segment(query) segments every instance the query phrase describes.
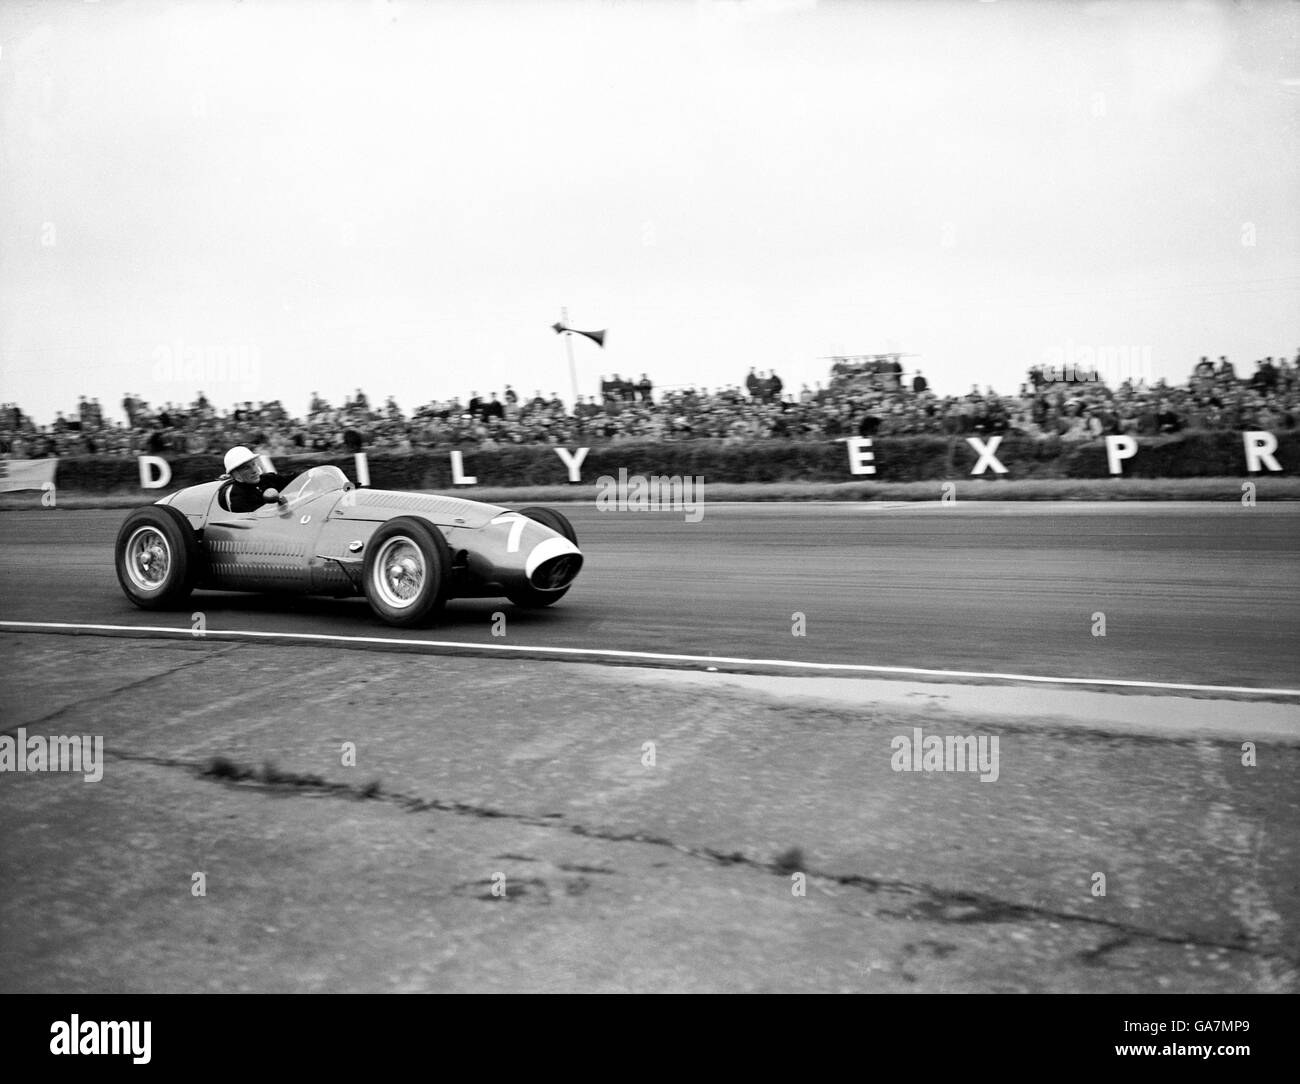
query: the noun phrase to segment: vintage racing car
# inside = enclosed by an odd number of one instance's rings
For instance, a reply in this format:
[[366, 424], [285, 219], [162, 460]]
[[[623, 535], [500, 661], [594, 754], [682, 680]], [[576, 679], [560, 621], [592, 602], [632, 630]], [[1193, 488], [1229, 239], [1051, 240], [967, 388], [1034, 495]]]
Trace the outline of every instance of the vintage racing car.
[[317, 466], [295, 477], [274, 500], [251, 512], [229, 512], [229, 479], [188, 487], [129, 514], [118, 534], [114, 553], [118, 579], [130, 601], [147, 610], [183, 606], [193, 589], [278, 592], [341, 597], [364, 595], [377, 616], [395, 626], [414, 626], [428, 621], [450, 597], [505, 597], [520, 607], [547, 607], [565, 595], [584, 562], [573, 528], [565, 516], [549, 508], [526, 508], [519, 511], [449, 496], [355, 488], [337, 466]]

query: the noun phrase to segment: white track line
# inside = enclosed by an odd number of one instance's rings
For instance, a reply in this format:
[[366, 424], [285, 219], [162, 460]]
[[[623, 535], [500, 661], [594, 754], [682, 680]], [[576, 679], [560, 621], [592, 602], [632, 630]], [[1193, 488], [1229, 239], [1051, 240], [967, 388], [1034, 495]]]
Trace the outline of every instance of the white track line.
[[1057, 677], [991, 672], [942, 670], [907, 667], [827, 663], [733, 657], [689, 655], [601, 649], [485, 644], [465, 642], [242, 630], [204, 630], [200, 635], [191, 629], [163, 626], [128, 626], [42, 622], [0, 621], [0, 630], [43, 633], [76, 632], [127, 634], [156, 634], [184, 640], [222, 639], [281, 640], [324, 644], [411, 647], [560, 656], [575, 658], [773, 667], [821, 672], [1013, 681], [1047, 684], [1192, 692], [1300, 697], [1300, 689], [1237, 687], [1113, 679]]

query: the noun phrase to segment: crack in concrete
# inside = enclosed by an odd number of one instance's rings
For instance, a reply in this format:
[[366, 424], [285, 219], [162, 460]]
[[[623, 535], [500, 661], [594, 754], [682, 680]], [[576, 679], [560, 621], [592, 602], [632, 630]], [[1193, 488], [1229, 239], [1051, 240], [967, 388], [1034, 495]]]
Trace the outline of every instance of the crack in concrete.
[[1082, 950], [1076, 953], [1076, 957], [1081, 963], [1091, 966], [1111, 966], [1106, 958], [1111, 952], [1129, 946], [1132, 941], [1131, 937], [1122, 935], [1107, 940], [1090, 949]]
[[[753, 858], [741, 852], [677, 843], [669, 838], [640, 831], [620, 833], [580, 824], [556, 824], [563, 814], [526, 815], [469, 803], [417, 797], [394, 792], [381, 792], [377, 780], [361, 785], [325, 781], [321, 776], [278, 771], [268, 762], [261, 773], [218, 756], [203, 764], [169, 758], [108, 752], [106, 758], [197, 772], [198, 777], [271, 794], [288, 788], [318, 796], [382, 801], [412, 813], [435, 811], [487, 819], [501, 819], [534, 827], [557, 828], [577, 836], [615, 843], [639, 843], [667, 848], [723, 866], [738, 865], [788, 878], [790, 851], [769, 862]], [[861, 889], [873, 894], [883, 891], [916, 898], [915, 904], [907, 910], [878, 909], [877, 917], [910, 920], [918, 916], [930, 921], [957, 924], [1016, 921], [1029, 922], [1055, 921], [1086, 924], [1118, 935], [1100, 947], [1082, 953], [1092, 964], [1103, 963], [1106, 952], [1135, 939], [1173, 945], [1212, 948], [1300, 965], [1300, 958], [1240, 940], [1226, 941], [1190, 934], [1165, 934], [1124, 921], [1008, 901], [982, 893], [939, 888], [925, 883], [803, 869], [806, 878]]]
[[248, 645], [236, 643], [231, 645], [223, 651], [202, 653], [196, 658], [187, 660], [158, 673], [144, 677], [107, 691], [72, 701], [37, 719], [8, 727], [0, 728], [0, 734], [14, 736], [19, 727], [26, 729], [45, 724], [73, 709], [92, 702], [104, 704], [121, 694], [140, 687], [157, 680], [168, 678], [182, 670], [201, 665], [215, 658], [220, 658]]

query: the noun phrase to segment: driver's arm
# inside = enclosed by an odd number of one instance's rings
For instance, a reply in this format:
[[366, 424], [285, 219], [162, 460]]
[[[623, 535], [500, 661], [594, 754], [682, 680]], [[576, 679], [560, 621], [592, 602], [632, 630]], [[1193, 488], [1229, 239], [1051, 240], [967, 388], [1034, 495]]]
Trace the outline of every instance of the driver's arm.
[[270, 472], [261, 475], [259, 482], [259, 488], [262, 492], [263, 502], [270, 503], [282, 499], [283, 491], [298, 475], [286, 475]]

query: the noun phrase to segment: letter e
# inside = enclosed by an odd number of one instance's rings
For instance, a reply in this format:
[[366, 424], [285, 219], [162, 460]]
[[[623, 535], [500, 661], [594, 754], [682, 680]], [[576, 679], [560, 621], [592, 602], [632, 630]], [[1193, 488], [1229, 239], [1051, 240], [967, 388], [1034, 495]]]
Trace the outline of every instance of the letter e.
[[868, 438], [856, 437], [847, 439], [847, 444], [849, 459], [849, 467], [851, 475], [874, 475], [877, 471], [873, 463], [875, 454], [869, 450], [872, 446], [872, 440]]

